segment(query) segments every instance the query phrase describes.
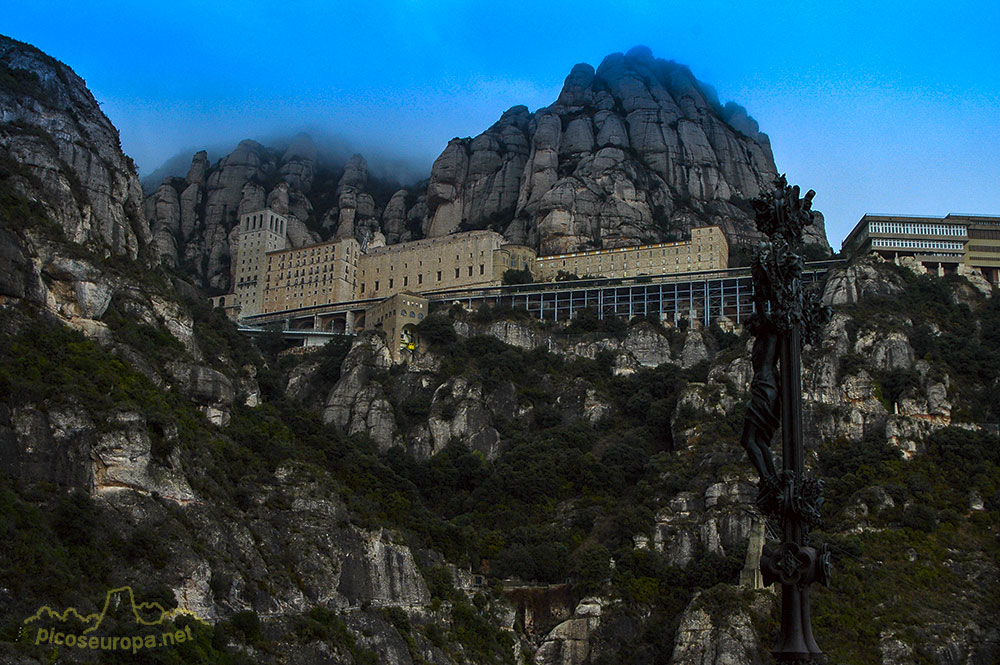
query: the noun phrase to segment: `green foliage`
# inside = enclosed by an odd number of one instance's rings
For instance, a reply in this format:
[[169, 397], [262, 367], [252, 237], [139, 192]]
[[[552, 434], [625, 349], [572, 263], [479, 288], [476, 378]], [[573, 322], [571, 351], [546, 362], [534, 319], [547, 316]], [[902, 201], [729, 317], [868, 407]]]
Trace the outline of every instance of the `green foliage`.
[[115, 333], [116, 339], [130, 346], [145, 357], [162, 364], [188, 355], [183, 345], [172, 335], [161, 327], [150, 325], [139, 320], [135, 316], [124, 313], [117, 298], [113, 298], [101, 320]]
[[838, 368], [838, 379], [843, 380], [850, 376], [857, 376], [861, 371], [869, 369], [868, 359], [857, 353], [849, 351], [841, 356]]
[[30, 99], [36, 99], [47, 103], [52, 106], [57, 100], [36, 73], [26, 69], [12, 67], [6, 62], [0, 62], [0, 88], [11, 93], [15, 98]]
[[607, 312], [602, 319], [595, 307], [588, 307], [575, 312], [573, 319], [564, 327], [563, 332], [571, 334], [590, 333], [602, 333], [615, 336], [624, 336], [628, 328], [628, 321]]
[[[51, 220], [40, 202], [28, 199], [16, 188], [11, 180], [15, 177], [21, 178], [38, 187], [39, 183], [29, 169], [15, 160], [4, 148], [0, 147], [0, 223], [5, 227], [17, 232], [23, 232], [29, 229], [50, 240], [65, 241], [63, 229]], [[3, 74], [2, 64], [0, 65], [0, 78]]]
[[[813, 610], [817, 638], [831, 657], [839, 662], [875, 663], [881, 633], [889, 629], [913, 638], [933, 617], [948, 616], [973, 620], [997, 606], [998, 582], [956, 576], [951, 570], [982, 569], [983, 563], [1000, 556], [1000, 545], [992, 535], [999, 524], [995, 510], [968, 515], [969, 498], [971, 493], [1000, 505], [1000, 439], [993, 435], [959, 428], [944, 428], [931, 435], [925, 451], [907, 462], [879, 436], [857, 443], [828, 444], [820, 449], [820, 467], [827, 484], [825, 513], [831, 532], [816, 532], [813, 542], [830, 544], [836, 558], [832, 590], [817, 590]], [[895, 505], [869, 511], [867, 519], [876, 530], [835, 535], [844, 507], [854, 500], [863, 499], [870, 485], [882, 486]]]
[[377, 665], [377, 657], [375, 653], [359, 645], [353, 635], [336, 612], [317, 605], [306, 613], [297, 617], [294, 623], [294, 639], [306, 642], [320, 640], [332, 646], [346, 650], [351, 656], [355, 665]]
[[717, 323], [714, 323], [705, 329], [708, 339], [710, 339], [717, 353], [722, 353], [734, 349], [743, 350], [739, 348], [741, 341], [740, 336], [734, 333], [723, 330]]
[[500, 665], [505, 664], [513, 665], [513, 639], [509, 633], [501, 632], [474, 607], [465, 601], [459, 600], [454, 602], [451, 613], [451, 627], [448, 635], [456, 642], [461, 644], [464, 655], [471, 662], [487, 665], [494, 664]]
[[[880, 269], [892, 272], [894, 279], [902, 281], [905, 287], [901, 293], [890, 296], [871, 297], [859, 303], [839, 307], [855, 320], [877, 330], [903, 332], [909, 340], [917, 358], [929, 361], [934, 376], [946, 375], [951, 379], [952, 418], [957, 421], [995, 423], [1000, 422], [1000, 368], [1000, 304], [995, 298], [974, 302], [972, 306], [955, 296], [956, 289], [968, 287], [964, 278], [953, 274], [942, 278], [929, 275], [918, 276], [890, 264], [880, 264]], [[883, 389], [883, 397], [890, 408], [895, 394], [913, 385], [915, 377], [911, 374], [891, 377], [875, 377]], [[840, 377], [855, 372], [866, 365], [866, 359], [848, 354], [842, 361]], [[900, 311], [907, 313], [905, 322], [899, 315]]]
[[450, 318], [445, 314], [437, 313], [433, 313], [424, 318], [417, 326], [417, 330], [419, 337], [433, 347], [436, 346], [446, 346], [455, 342], [457, 338]]
[[[193, 407], [178, 393], [165, 393], [145, 377], [114, 356], [81, 335], [56, 322], [41, 317], [24, 323], [17, 333], [0, 333], [0, 394], [8, 395], [8, 404], [78, 405], [94, 416], [98, 428], [108, 426], [106, 417], [120, 410], [133, 410], [143, 415], [150, 426], [152, 439], [157, 446], [154, 456], [162, 461], [169, 454], [172, 443], [162, 440], [165, 424], [176, 428], [181, 441], [190, 440], [202, 420]], [[3, 316], [4, 321], [11, 322], [12, 317]]]
[[231, 620], [234, 629], [247, 643], [254, 644], [258, 643], [262, 641], [261, 625], [260, 620], [257, 614], [250, 610], [238, 612], [234, 614]]
[[530, 271], [526, 269], [507, 269], [502, 276], [502, 283], [505, 285], [515, 285], [530, 284], [534, 282], [534, 279]]
[[825, 260], [831, 258], [831, 253], [829, 248], [819, 243], [805, 243], [799, 250], [800, 254], [806, 262], [819, 261]]
[[898, 368], [875, 374], [875, 377], [882, 389], [882, 394], [886, 402], [887, 410], [891, 412], [893, 407], [901, 398], [905, 392], [919, 388], [920, 384], [920, 376], [914, 369]]

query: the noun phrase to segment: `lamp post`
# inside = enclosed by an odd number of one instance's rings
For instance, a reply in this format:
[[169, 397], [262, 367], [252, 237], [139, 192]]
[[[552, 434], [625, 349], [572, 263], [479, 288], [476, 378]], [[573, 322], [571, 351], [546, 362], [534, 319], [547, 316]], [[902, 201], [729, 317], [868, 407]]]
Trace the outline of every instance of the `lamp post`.
[[[816, 294], [802, 290], [803, 257], [796, 253], [802, 242], [802, 231], [813, 222], [812, 189], [800, 199], [798, 186], [790, 187], [783, 174], [775, 182], [775, 188], [753, 202], [757, 227], [766, 237], [755, 249], [752, 265], [755, 311], [748, 325], [755, 338], [752, 356], [754, 373], [741, 442], [760, 478], [757, 502], [762, 513], [774, 524], [780, 525], [782, 541], [775, 549], [765, 547], [760, 561], [764, 584], [782, 584], [782, 610], [781, 633], [772, 651], [779, 661], [807, 663], [824, 658], [812, 635], [808, 585], [814, 582], [828, 583], [831, 559], [825, 547], [819, 550], [808, 545], [808, 528], [818, 522], [822, 486], [819, 480], [804, 475], [801, 402], [801, 345], [815, 340], [821, 326], [830, 318], [830, 309], [820, 303]], [[776, 469], [769, 445], [780, 424], [782, 443], [782, 470]]]

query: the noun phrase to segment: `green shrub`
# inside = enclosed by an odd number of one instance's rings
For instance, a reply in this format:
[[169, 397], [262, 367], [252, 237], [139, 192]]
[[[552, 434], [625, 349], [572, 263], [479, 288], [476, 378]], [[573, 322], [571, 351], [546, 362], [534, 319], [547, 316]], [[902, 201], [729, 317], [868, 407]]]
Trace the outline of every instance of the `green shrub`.
[[502, 282], [505, 285], [515, 285], [530, 284], [534, 282], [534, 279], [530, 271], [526, 269], [508, 269], [503, 273]]

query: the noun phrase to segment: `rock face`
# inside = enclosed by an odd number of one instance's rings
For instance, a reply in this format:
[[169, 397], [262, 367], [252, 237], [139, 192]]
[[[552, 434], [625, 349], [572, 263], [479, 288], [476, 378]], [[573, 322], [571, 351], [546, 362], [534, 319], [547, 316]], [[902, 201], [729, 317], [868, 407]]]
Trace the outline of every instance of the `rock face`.
[[[300, 137], [281, 155], [253, 141], [242, 141], [234, 151], [213, 166], [209, 164], [204, 150], [195, 154], [186, 178], [167, 178], [146, 201], [146, 212], [154, 242], [155, 258], [164, 264], [182, 269], [207, 288], [228, 289], [230, 282], [233, 234], [239, 214], [270, 205], [278, 212], [291, 216], [288, 232], [294, 246], [316, 242], [320, 236], [309, 233], [303, 225], [313, 208], [303, 193], [311, 187], [315, 166], [315, 148], [307, 138]], [[276, 184], [268, 193], [263, 185], [276, 180]]]
[[[702, 594], [697, 594], [681, 617], [672, 662], [676, 665], [754, 665], [763, 661], [760, 638], [753, 626], [751, 611], [740, 608], [731, 589], [714, 588], [705, 593], [725, 596], [725, 616], [717, 616], [710, 612]], [[769, 594], [759, 593], [752, 596], [753, 613], [767, 612], [773, 601]]]
[[310, 137], [303, 134], [296, 136], [285, 150], [279, 151], [251, 140], [243, 140], [231, 153], [211, 166], [204, 150], [195, 154], [186, 177], [168, 177], [146, 198], [145, 209], [153, 239], [155, 259], [190, 275], [202, 287], [222, 291], [230, 288], [237, 247], [237, 224], [239, 215], [267, 206], [288, 217], [287, 235], [290, 246], [298, 247], [326, 240], [354, 237], [364, 244], [377, 238], [389, 243], [412, 239], [413, 216], [423, 219], [423, 197], [412, 196], [403, 188], [392, 197], [377, 202], [371, 188], [385, 191], [387, 183], [369, 174], [367, 161], [359, 154], [342, 163], [321, 154]]
[[69, 68], [30, 46], [0, 35], [0, 160], [4, 171], [11, 171], [11, 185], [26, 198], [39, 203], [68, 240], [86, 246], [101, 256], [113, 255], [136, 258], [150, 239], [143, 215], [142, 193], [134, 165], [121, 151], [118, 132], [104, 114], [83, 81]]
[[334, 238], [341, 239], [355, 237], [364, 245], [368, 245], [376, 233], [381, 233], [374, 199], [371, 194], [365, 191], [369, 177], [367, 161], [360, 154], [355, 154], [348, 160], [337, 186], [337, 207], [330, 210], [323, 226], [335, 228]]
[[379, 335], [367, 335], [359, 340], [352, 348], [343, 362], [340, 379], [327, 397], [323, 417], [324, 423], [333, 423], [350, 434], [364, 432], [374, 439], [382, 450], [386, 450], [396, 443], [396, 425], [392, 408], [380, 384], [371, 380], [373, 375], [392, 366], [392, 360], [384, 340]]
[[591, 652], [591, 636], [600, 625], [603, 607], [607, 601], [594, 597], [586, 597], [578, 604], [571, 618], [559, 624], [547, 634], [535, 655], [534, 662], [540, 665], [582, 665], [587, 662]]
[[663, 552], [670, 564], [682, 567], [691, 563], [700, 552], [723, 555], [739, 553], [754, 529], [754, 489], [745, 482], [728, 479], [710, 486], [700, 496], [690, 492], [682, 492], [672, 498], [667, 506], [658, 512], [652, 540], [639, 539], [637, 545]]
[[[533, 246], [543, 254], [632, 245], [676, 238], [695, 225], [720, 224], [732, 242], [757, 235], [744, 202], [757, 196], [777, 176], [769, 141], [742, 107], [731, 103], [722, 107], [712, 89], [695, 78], [687, 67], [653, 57], [649, 50], [639, 46], [624, 54], [610, 54], [596, 70], [584, 63], [573, 67], [555, 104], [530, 114], [524, 106], [511, 107], [492, 127], [473, 139], [453, 139], [434, 163], [427, 191], [427, 215], [422, 231], [430, 237], [466, 229], [495, 228], [512, 241]], [[808, 240], [828, 247], [821, 218]]]
[[[212, 167], [203, 153], [196, 154], [187, 177], [167, 178], [145, 203], [157, 258], [192, 274], [205, 288], [228, 289], [238, 213], [268, 205], [290, 216], [289, 239], [292, 246], [350, 237], [375, 246], [487, 227], [502, 233], [511, 242], [528, 245], [545, 254], [682, 239], [692, 226], [721, 225], [731, 244], [757, 238], [748, 203], [778, 176], [768, 138], [740, 105], [720, 103], [711, 87], [697, 80], [686, 66], [655, 58], [647, 48], [641, 47], [608, 56], [597, 69], [582, 63], [572, 68], [555, 103], [532, 113], [524, 106], [513, 106], [480, 136], [452, 139], [433, 163], [427, 183], [385, 192], [385, 182], [376, 182], [364, 157], [357, 155], [331, 168], [308, 137], [300, 136], [281, 152], [247, 140]], [[821, 214], [806, 241], [828, 248]]]
[[457, 377], [439, 386], [434, 395], [428, 424], [433, 445], [431, 453], [441, 450], [451, 441], [460, 441], [468, 445], [470, 449], [481, 452], [487, 460], [495, 460], [499, 454], [500, 435], [492, 425], [489, 411], [488, 400], [484, 399], [482, 386], [472, 384], [462, 377]]
[[873, 256], [846, 266], [835, 268], [828, 277], [822, 297], [824, 304], [831, 305], [854, 303], [867, 297], [878, 296], [890, 296], [901, 292], [903, 287], [899, 279], [890, 279], [885, 272], [877, 269], [876, 263], [880, 260]]

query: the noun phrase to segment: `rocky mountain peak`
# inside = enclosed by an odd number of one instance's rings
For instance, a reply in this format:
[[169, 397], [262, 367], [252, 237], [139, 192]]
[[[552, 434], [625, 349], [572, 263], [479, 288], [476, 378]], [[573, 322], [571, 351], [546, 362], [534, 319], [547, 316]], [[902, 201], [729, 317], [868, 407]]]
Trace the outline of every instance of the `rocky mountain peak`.
[[105, 115], [81, 78], [66, 66], [27, 44], [0, 35], [0, 159], [15, 166], [14, 187], [28, 199], [42, 202], [50, 218], [59, 225], [68, 239], [87, 246], [100, 254], [120, 255], [136, 258], [149, 237], [142, 213], [142, 194], [133, 162], [122, 154], [118, 132]]
[[[495, 228], [515, 242], [533, 245], [543, 254], [644, 243], [679, 238], [694, 225], [719, 224], [735, 242], [757, 237], [746, 202], [759, 194], [777, 175], [769, 140], [739, 104], [721, 105], [713, 88], [697, 80], [687, 66], [654, 57], [649, 48], [641, 46], [607, 56], [596, 70], [585, 62], [573, 66], [555, 103], [530, 115], [524, 107], [515, 107], [477, 138], [452, 140], [434, 163], [427, 193], [428, 216], [423, 227], [425, 235], [436, 236], [472, 228]], [[808, 241], [827, 247], [822, 222]]]
[[206, 151], [203, 150], [196, 153], [192, 159], [191, 166], [185, 179], [187, 183], [192, 184], [197, 183], [203, 185], [205, 184], [207, 173], [210, 166]]
[[348, 190], [360, 190], [364, 188], [367, 183], [368, 177], [368, 167], [367, 162], [363, 156], [359, 154], [353, 154], [344, 167], [344, 172], [338, 184], [337, 194], [341, 195]]
[[[655, 57], [648, 47], [640, 47], [606, 56], [597, 68], [583, 62], [572, 67], [555, 102], [534, 112], [515, 104], [478, 136], [451, 139], [434, 162], [427, 183], [399, 190], [371, 174], [366, 158], [357, 153], [344, 162], [325, 160], [310, 137], [300, 133], [280, 152], [247, 139], [212, 167], [203, 152], [195, 156], [186, 181], [168, 180], [146, 203], [158, 255], [170, 264], [183, 266], [208, 288], [228, 289], [237, 214], [268, 205], [290, 216], [289, 241], [296, 246], [325, 239], [354, 237], [363, 242], [381, 235], [390, 243], [488, 227], [504, 234], [509, 241], [532, 246], [543, 255], [682, 239], [693, 226], [720, 225], [733, 244], [757, 238], [749, 202], [772, 183], [778, 174], [768, 138], [739, 103], [721, 104], [712, 87], [698, 80], [687, 66]], [[828, 247], [821, 218], [806, 241]]]

